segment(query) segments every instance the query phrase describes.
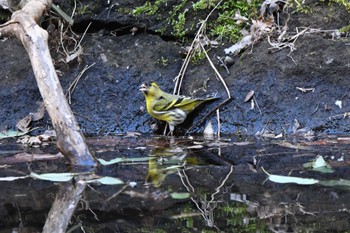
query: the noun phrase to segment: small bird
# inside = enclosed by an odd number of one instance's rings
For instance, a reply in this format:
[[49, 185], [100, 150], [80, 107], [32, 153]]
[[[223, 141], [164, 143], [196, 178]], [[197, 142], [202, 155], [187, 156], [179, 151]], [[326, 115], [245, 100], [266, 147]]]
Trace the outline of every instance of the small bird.
[[171, 135], [173, 135], [174, 130], [175, 126], [183, 123], [189, 113], [193, 111], [197, 106], [207, 101], [218, 99], [217, 97], [203, 98], [193, 98], [179, 95], [175, 95], [167, 93], [161, 90], [158, 85], [153, 81], [150, 85], [144, 84], [140, 85], [140, 91], [142, 91], [145, 96], [147, 110], [150, 115], [155, 118], [159, 120], [166, 121], [169, 125]]

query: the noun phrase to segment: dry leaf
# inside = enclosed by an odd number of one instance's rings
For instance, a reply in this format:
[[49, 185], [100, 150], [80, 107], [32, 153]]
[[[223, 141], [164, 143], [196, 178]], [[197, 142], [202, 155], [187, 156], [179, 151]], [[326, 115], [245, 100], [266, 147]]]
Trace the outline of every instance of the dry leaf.
[[32, 121], [36, 121], [40, 120], [44, 117], [45, 111], [45, 107], [44, 102], [40, 101], [42, 102], [38, 101], [37, 103], [39, 106], [36, 112], [32, 113]]
[[304, 93], [312, 91], [310, 92], [314, 92], [315, 88], [310, 88], [296, 87], [297, 90], [299, 90]]
[[219, 45], [219, 42], [215, 40], [211, 40], [210, 43], [210, 45], [215, 47]]
[[298, 144], [293, 144], [289, 142], [276, 142], [272, 143], [283, 147], [294, 149], [307, 150], [313, 150], [313, 148], [311, 147], [305, 146]]
[[244, 146], [254, 144], [254, 142], [249, 141], [245, 141], [243, 142], [234, 142], [231, 144], [239, 146]]
[[251, 101], [251, 110], [253, 110], [255, 106], [254, 101], [254, 99], [251, 99], [250, 103]]
[[19, 138], [17, 142], [19, 142], [23, 144], [26, 144], [30, 146], [41, 145], [46, 145], [48, 144], [43, 142], [47, 142], [53, 139], [53, 137], [56, 137], [56, 134], [54, 130], [46, 130], [43, 134], [36, 136], [29, 136], [27, 135], [23, 137]]
[[242, 40], [239, 41], [230, 47], [225, 49], [224, 48], [225, 54], [237, 54], [241, 52], [244, 49], [252, 44], [252, 36], [250, 35], [245, 35]]
[[82, 46], [79, 45], [79, 49], [73, 53], [66, 57], [66, 63], [68, 63], [76, 59], [77, 57], [79, 61], [80, 57], [80, 56], [83, 52], [83, 50]]
[[17, 122], [16, 127], [23, 132], [28, 132], [30, 128], [29, 126], [32, 121], [33, 116], [34, 115], [30, 114], [28, 115]]
[[126, 137], [139, 137], [141, 134], [142, 133], [136, 132], [127, 132], [125, 136]]
[[250, 99], [251, 101], [251, 99], [253, 96], [255, 92], [252, 90], [248, 92], [244, 100], [244, 102], [248, 102]]
[[298, 129], [300, 126], [300, 124], [297, 119], [294, 119], [294, 124], [292, 128], [292, 132], [295, 133]]
[[342, 108], [342, 101], [340, 100], [336, 100], [335, 105], [339, 107], [341, 110]]
[[214, 134], [214, 129], [213, 129], [211, 121], [209, 121], [205, 128], [203, 133], [205, 138], [213, 138]]
[[48, 136], [52, 137], [56, 137], [56, 131], [54, 130], [45, 130], [45, 131], [41, 136], [43, 137]]
[[234, 20], [236, 20], [236, 24], [239, 25], [243, 23], [244, 23], [248, 22], [248, 18], [244, 16], [241, 15], [239, 10], [235, 13]]
[[272, 16], [272, 19], [268, 19], [263, 21], [261, 20], [252, 20], [251, 33], [252, 39], [255, 41], [259, 40], [261, 38], [265, 37], [265, 36], [273, 31], [273, 27], [274, 21]]
[[36, 112], [32, 113], [30, 113], [25, 117], [17, 122], [16, 127], [23, 132], [27, 132], [31, 129], [30, 128], [29, 126], [32, 121], [37, 121], [43, 118], [45, 111], [45, 107], [43, 102], [37, 102], [37, 103], [39, 106]]
[[137, 27], [133, 27], [132, 29], [131, 27], [130, 33], [131, 31], [132, 35], [135, 35], [138, 30], [138, 28]]

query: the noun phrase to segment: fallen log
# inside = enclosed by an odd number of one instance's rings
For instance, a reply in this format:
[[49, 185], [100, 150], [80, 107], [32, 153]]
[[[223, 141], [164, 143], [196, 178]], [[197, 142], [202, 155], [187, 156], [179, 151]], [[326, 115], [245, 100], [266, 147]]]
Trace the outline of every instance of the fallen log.
[[70, 164], [74, 166], [93, 167], [97, 164], [87, 146], [84, 137], [70, 108], [64, 94], [55, 70], [50, 53], [48, 45], [48, 33], [37, 24], [44, 13], [49, 10], [52, 3], [52, 0], [30, 0], [20, 9], [13, 13], [10, 20], [4, 24], [0, 25], [0, 37], [10, 37], [14, 36], [21, 41], [29, 56], [36, 80], [39, 90], [43, 98], [45, 106], [52, 121], [52, 123], [57, 135], [57, 146], [61, 153], [69, 160]]

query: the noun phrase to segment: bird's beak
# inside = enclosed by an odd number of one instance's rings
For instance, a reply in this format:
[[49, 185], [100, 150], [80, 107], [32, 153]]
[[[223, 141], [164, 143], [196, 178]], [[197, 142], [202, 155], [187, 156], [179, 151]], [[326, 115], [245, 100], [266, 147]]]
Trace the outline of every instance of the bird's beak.
[[146, 92], [148, 88], [147, 87], [145, 84], [143, 84], [141, 85], [139, 90], [143, 92]]

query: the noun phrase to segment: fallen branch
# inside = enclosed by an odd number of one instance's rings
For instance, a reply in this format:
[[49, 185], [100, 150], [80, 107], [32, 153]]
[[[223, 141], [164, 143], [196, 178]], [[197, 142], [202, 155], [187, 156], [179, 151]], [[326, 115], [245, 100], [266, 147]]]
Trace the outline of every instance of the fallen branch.
[[51, 8], [52, 0], [31, 0], [21, 9], [13, 13], [10, 21], [0, 26], [0, 37], [8, 37], [15, 36], [21, 41], [29, 56], [39, 90], [43, 98], [45, 106], [52, 121], [52, 123], [57, 135], [57, 146], [60, 151], [69, 161], [73, 165], [95, 167], [96, 163], [89, 150], [75, 118], [69, 106], [65, 97], [54, 67], [47, 43], [48, 35], [46, 31], [40, 27], [37, 23], [43, 14]]

